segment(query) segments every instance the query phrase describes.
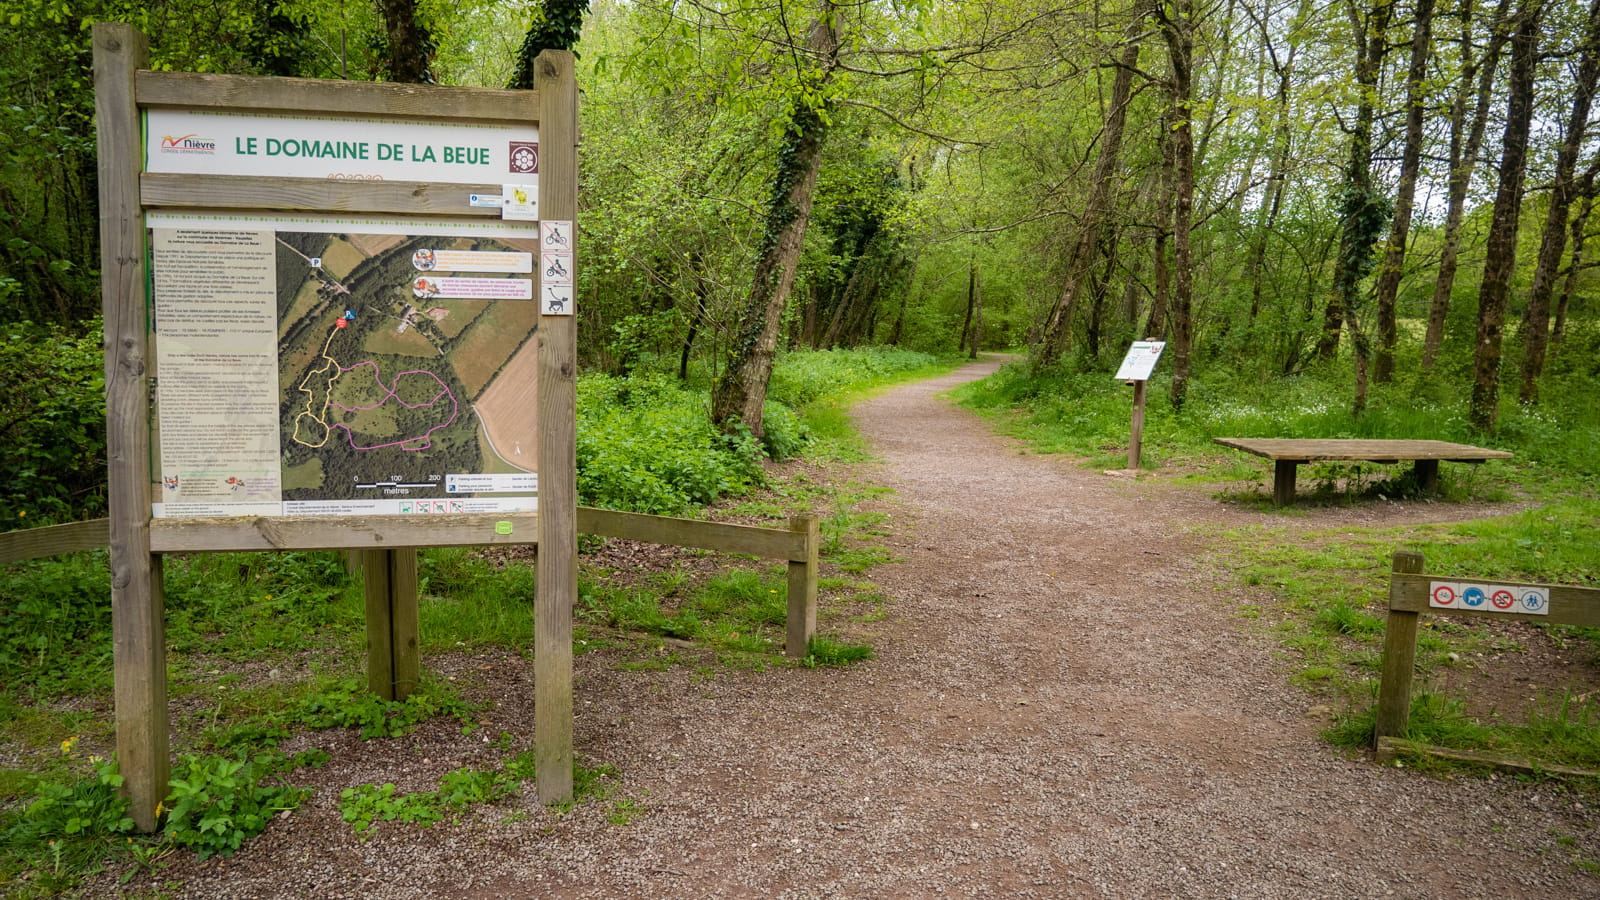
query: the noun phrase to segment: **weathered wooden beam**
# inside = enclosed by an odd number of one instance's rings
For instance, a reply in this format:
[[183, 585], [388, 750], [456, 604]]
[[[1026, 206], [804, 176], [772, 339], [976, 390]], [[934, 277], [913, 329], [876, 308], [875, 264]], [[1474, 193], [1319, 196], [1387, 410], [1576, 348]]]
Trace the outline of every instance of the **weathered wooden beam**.
[[803, 559], [789, 561], [787, 580], [786, 652], [792, 658], [803, 658], [816, 631], [817, 613], [818, 569], [820, 538], [818, 518], [813, 515], [802, 515], [791, 518], [790, 530], [803, 544]]
[[105, 548], [109, 542], [109, 519], [101, 518], [92, 520], [0, 533], [0, 565], [85, 550]]
[[1451, 749], [1392, 737], [1382, 737], [1377, 740], [1376, 758], [1379, 763], [1391, 763], [1403, 755], [1417, 755], [1478, 765], [1516, 774], [1549, 775], [1560, 775], [1589, 778], [1600, 777], [1600, 771], [1556, 764], [1541, 763], [1525, 759], [1486, 752]]
[[537, 542], [538, 512], [490, 514], [464, 514], [430, 517], [376, 516], [354, 517], [248, 517], [217, 519], [155, 519], [151, 524], [151, 546], [158, 552], [216, 552], [304, 549], [389, 549], [443, 546], [479, 546], [529, 544]]
[[[535, 611], [535, 747], [537, 795], [546, 804], [570, 801], [574, 788], [572, 611], [576, 594], [576, 547], [577, 529], [575, 423], [576, 321], [575, 315], [540, 315], [538, 333], [538, 408], [541, 424], [539, 451], [539, 551]], [[572, 53], [546, 49], [535, 61], [541, 135], [539, 198], [540, 219], [574, 222], [577, 214], [578, 94]], [[572, 263], [574, 279], [581, 258], [575, 251]], [[579, 236], [574, 226], [572, 237], [574, 250]]]
[[579, 507], [577, 511], [577, 530], [581, 533], [712, 550], [721, 552], [804, 562], [807, 552], [806, 539], [797, 532], [751, 526]]
[[94, 67], [101, 253], [101, 275], [106, 361], [109, 540], [114, 657], [114, 689], [118, 758], [134, 824], [140, 831], [153, 832], [159, 823], [155, 807], [167, 795], [170, 769], [162, 587], [159, 558], [150, 552], [150, 390], [147, 367], [145, 232], [138, 194], [138, 178], [142, 157], [140, 118], [135, 96], [136, 71], [148, 64], [148, 41], [127, 24], [98, 23], [93, 26]]
[[[1380, 685], [1376, 714], [1375, 739], [1381, 740], [1386, 737], [1404, 737], [1407, 733], [1411, 692], [1414, 674], [1419, 614], [1414, 611], [1390, 609], [1388, 618], [1381, 664]], [[1392, 577], [1423, 572], [1424, 560], [1421, 553], [1397, 550], [1392, 557]]]
[[392, 614], [390, 584], [392, 551], [384, 549], [362, 551], [363, 586], [365, 606], [367, 691], [380, 699], [392, 701], [396, 699], [394, 687], [394, 650], [392, 636]]
[[500, 209], [472, 206], [469, 199], [473, 193], [499, 195], [503, 188], [499, 184], [465, 185], [407, 181], [365, 181], [312, 178], [289, 178], [225, 175], [143, 173], [139, 181], [141, 203], [152, 208], [181, 208], [189, 210], [235, 209], [301, 212], [367, 213], [499, 219]]
[[322, 114], [341, 117], [358, 116], [428, 120], [461, 120], [523, 124], [539, 119], [540, 99], [538, 91], [526, 91], [372, 82], [147, 71], [138, 71], [136, 81], [138, 103], [148, 107], [182, 107], [293, 115]]

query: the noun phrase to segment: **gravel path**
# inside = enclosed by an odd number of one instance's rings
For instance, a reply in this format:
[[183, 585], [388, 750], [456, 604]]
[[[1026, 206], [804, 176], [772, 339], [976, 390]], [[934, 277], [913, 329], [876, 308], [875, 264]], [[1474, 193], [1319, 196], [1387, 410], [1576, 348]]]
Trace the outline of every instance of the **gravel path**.
[[[873, 638], [878, 659], [845, 670], [621, 671], [605, 652], [578, 657], [576, 740], [581, 756], [617, 767], [621, 783], [615, 794], [645, 808], [629, 825], [612, 824], [613, 803], [589, 804], [558, 816], [524, 800], [429, 830], [387, 825], [363, 843], [337, 817], [338, 788], [366, 781], [395, 780], [404, 791], [432, 788], [441, 772], [494, 758], [482, 740], [436, 724], [402, 740], [336, 745], [314, 801], [224, 863], [181, 863], [155, 875], [184, 897], [796, 897], [1567, 898], [1600, 896], [1600, 881], [1575, 869], [1572, 855], [1600, 856], [1592, 805], [1550, 786], [1475, 779], [1444, 781], [1339, 755], [1318, 739], [1309, 696], [1289, 686], [1272, 644], [1229, 611], [1241, 599], [1198, 564], [1192, 524], [1259, 521], [1259, 515], [1222, 508], [1202, 493], [1108, 476], [1020, 449], [936, 394], [994, 369], [990, 362], [887, 393], [858, 407], [857, 422], [883, 460], [864, 474], [896, 490], [879, 505], [891, 514], [890, 547], [901, 559], [872, 573], [896, 602]], [[496, 699], [488, 735], [532, 725], [531, 666], [509, 657], [447, 659]], [[1438, 516], [1445, 506], [1395, 507], [1380, 511], [1316, 510], [1290, 524]], [[151, 890], [145, 875], [123, 890]]]

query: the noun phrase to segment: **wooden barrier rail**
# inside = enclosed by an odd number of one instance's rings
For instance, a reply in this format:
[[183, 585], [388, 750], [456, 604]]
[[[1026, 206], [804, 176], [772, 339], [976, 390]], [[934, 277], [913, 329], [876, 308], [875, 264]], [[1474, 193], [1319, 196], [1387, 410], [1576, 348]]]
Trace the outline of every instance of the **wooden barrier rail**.
[[[409, 582], [415, 595], [414, 560], [410, 576], [392, 571], [394, 561], [378, 563], [384, 553], [420, 546], [477, 546], [536, 543], [536, 513], [494, 516], [455, 516], [420, 529], [415, 520], [397, 520], [392, 517], [187, 519], [150, 521], [152, 552], [220, 552], [269, 551], [282, 548], [361, 549], [367, 572], [382, 571], [397, 587]], [[803, 657], [816, 628], [817, 571], [820, 540], [816, 515], [793, 516], [787, 530], [590, 508], [577, 507], [577, 530], [581, 533], [784, 560], [789, 564], [786, 651], [792, 657]], [[108, 546], [109, 519], [100, 519], [0, 533], [0, 565]], [[414, 640], [414, 635], [399, 637], [400, 644]], [[414, 682], [415, 675], [397, 680]], [[494, 527], [509, 522], [513, 528]]]
[[1410, 708], [1420, 614], [1426, 612], [1465, 617], [1513, 619], [1544, 624], [1600, 626], [1600, 588], [1552, 585], [1423, 574], [1424, 555], [1410, 551], [1394, 552], [1389, 594], [1389, 611], [1382, 658], [1374, 741], [1380, 763], [1390, 761], [1400, 752], [1422, 753], [1442, 758], [1488, 764], [1502, 768], [1595, 775], [1586, 771], [1546, 765], [1536, 765], [1493, 755], [1432, 747], [1406, 740]]

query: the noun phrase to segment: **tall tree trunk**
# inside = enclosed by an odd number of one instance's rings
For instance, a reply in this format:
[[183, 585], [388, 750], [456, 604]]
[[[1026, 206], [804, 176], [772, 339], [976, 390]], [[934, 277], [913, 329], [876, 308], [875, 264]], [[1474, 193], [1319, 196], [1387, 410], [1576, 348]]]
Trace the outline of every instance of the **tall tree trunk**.
[[1170, 309], [1173, 358], [1170, 400], [1173, 410], [1181, 410], [1186, 399], [1191, 367], [1193, 324], [1191, 314], [1193, 283], [1193, 265], [1191, 235], [1195, 183], [1192, 117], [1193, 64], [1196, 10], [1194, 0], [1167, 0], [1158, 9], [1157, 15], [1168, 51], [1171, 71], [1169, 86], [1173, 116], [1171, 134], [1173, 157], [1173, 286]]
[[1407, 78], [1406, 129], [1394, 214], [1385, 255], [1376, 283], [1377, 345], [1372, 374], [1372, 381], [1380, 384], [1392, 381], [1397, 340], [1397, 297], [1413, 210], [1415, 189], [1420, 167], [1423, 138], [1423, 117], [1426, 94], [1424, 85], [1431, 48], [1431, 34], [1434, 0], [1417, 0], [1410, 61]]
[[960, 340], [958, 344], [958, 351], [966, 349], [968, 340], [970, 335], [976, 298], [978, 271], [975, 259], [969, 261], [969, 277], [965, 315]]
[[983, 316], [983, 304], [981, 275], [975, 265], [972, 271], [973, 283], [973, 297], [974, 317], [973, 328], [971, 337], [969, 359], [977, 360], [982, 338]]
[[[1290, 90], [1299, 47], [1292, 37], [1285, 61], [1279, 63], [1269, 44], [1269, 55], [1276, 72], [1278, 83], [1274, 101], [1276, 116], [1267, 184], [1265, 188], [1266, 200], [1259, 209], [1250, 264], [1251, 292], [1250, 321], [1254, 323], [1260, 312], [1269, 238], [1280, 214], [1286, 185], [1286, 174], [1292, 142], [1292, 126], [1290, 114]], [[1301, 17], [1309, 11], [1309, 0], [1302, 0]], [[1267, 28], [1263, 20], [1263, 38], [1267, 40]]]
[[1524, 0], [1511, 43], [1511, 68], [1506, 123], [1497, 192], [1485, 250], [1485, 261], [1477, 325], [1469, 420], [1475, 428], [1492, 431], [1497, 421], [1504, 317], [1515, 260], [1517, 230], [1524, 187], [1527, 146], [1534, 103], [1534, 90], [1542, 0]]
[[1580, 184], [1579, 194], [1582, 198], [1579, 210], [1571, 224], [1571, 240], [1573, 248], [1561, 297], [1556, 309], [1550, 342], [1550, 353], [1553, 358], [1558, 353], [1563, 340], [1570, 302], [1575, 290], [1577, 277], [1583, 266], [1583, 259], [1586, 242], [1586, 226], [1595, 202], [1596, 177], [1600, 174], [1600, 160], [1596, 160], [1586, 172]]
[[[749, 295], [740, 312], [736, 338], [723, 373], [713, 388], [710, 419], [720, 430], [731, 431], [741, 425], [758, 438], [764, 434], [763, 410], [774, 359], [782, 314], [792, 288], [810, 212], [828, 128], [812, 97], [798, 96], [795, 100], [778, 158], [778, 167], [767, 209], [766, 224]], [[838, 42], [830, 0], [808, 35], [807, 48], [822, 63], [818, 78], [824, 83], [831, 78]]]
[[1600, 6], [1600, 0], [1593, 0], [1590, 7], [1588, 24], [1583, 37], [1572, 108], [1563, 140], [1559, 147], [1547, 215], [1531, 288], [1528, 297], [1521, 328], [1524, 347], [1519, 401], [1532, 404], [1537, 398], [1538, 382], [1543, 372], [1548, 339], [1550, 301], [1567, 238], [1569, 213], [1576, 186], [1576, 169], [1600, 72]]
[[[1325, 310], [1323, 332], [1315, 350], [1318, 360], [1332, 360], [1337, 352], [1342, 324], [1353, 316], [1360, 303], [1360, 283], [1372, 268], [1372, 249], [1387, 219], [1386, 202], [1374, 192], [1371, 171], [1371, 143], [1379, 74], [1387, 43], [1384, 36], [1393, 13], [1393, 0], [1376, 0], [1370, 10], [1357, 9], [1356, 0], [1346, 0], [1357, 56], [1354, 74], [1358, 95], [1355, 118], [1350, 133], [1350, 146], [1341, 191], [1341, 240], [1331, 290]], [[1357, 397], [1357, 405], [1364, 404], [1364, 397]]]
[[384, 21], [387, 45], [383, 59], [386, 80], [399, 83], [430, 84], [435, 82], [430, 65], [437, 49], [431, 34], [419, 17], [418, 0], [378, 0], [378, 6]]
[[[1511, 0], [1501, 0], [1490, 26], [1490, 37], [1482, 61], [1474, 65], [1472, 57], [1471, 3], [1463, 3], [1460, 14], [1462, 19], [1462, 76], [1452, 105], [1449, 153], [1450, 176], [1447, 191], [1447, 209], [1443, 241], [1431, 301], [1420, 366], [1423, 373], [1431, 372], [1441, 346], [1457, 269], [1467, 196], [1485, 132], [1491, 105], [1494, 77], [1503, 46], [1509, 35], [1507, 16]], [[1476, 98], [1469, 124], [1467, 116], [1467, 103], [1476, 80]]]
[[1110, 206], [1113, 186], [1120, 163], [1124, 129], [1139, 52], [1137, 37], [1144, 24], [1137, 17], [1127, 30], [1128, 38], [1114, 76], [1110, 104], [1095, 166], [1090, 178], [1084, 212], [1075, 242], [1069, 250], [1062, 288], [1045, 326], [1039, 353], [1040, 364], [1048, 365], [1056, 361], [1064, 350], [1084, 281], [1092, 268]]
[[1159, 187], [1152, 246], [1154, 294], [1145, 333], [1154, 340], [1167, 336], [1171, 305], [1171, 272], [1170, 241], [1172, 233], [1172, 214], [1174, 203], [1174, 172], [1176, 165], [1173, 139], [1174, 125], [1174, 112], [1170, 104], [1162, 113], [1158, 139], [1163, 161], [1158, 174]]

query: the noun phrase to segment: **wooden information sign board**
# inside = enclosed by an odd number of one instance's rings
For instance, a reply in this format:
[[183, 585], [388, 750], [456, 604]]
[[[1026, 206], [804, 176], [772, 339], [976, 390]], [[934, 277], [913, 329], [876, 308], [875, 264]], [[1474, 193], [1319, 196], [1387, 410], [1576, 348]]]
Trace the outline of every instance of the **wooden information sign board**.
[[[101, 24], [94, 31], [107, 383], [110, 531], [118, 752], [137, 825], [152, 831], [169, 772], [160, 552], [335, 548], [363, 551], [368, 570], [369, 678], [379, 693], [404, 692], [415, 679], [415, 563], [394, 550], [443, 544], [539, 543], [535, 738], [540, 799], [550, 803], [571, 796], [571, 617], [576, 561], [574, 250], [576, 201], [577, 91], [570, 54], [549, 50], [538, 59], [538, 91], [511, 91], [147, 71], [147, 39], [129, 25]], [[541, 236], [563, 234], [555, 271], [545, 262]]]

